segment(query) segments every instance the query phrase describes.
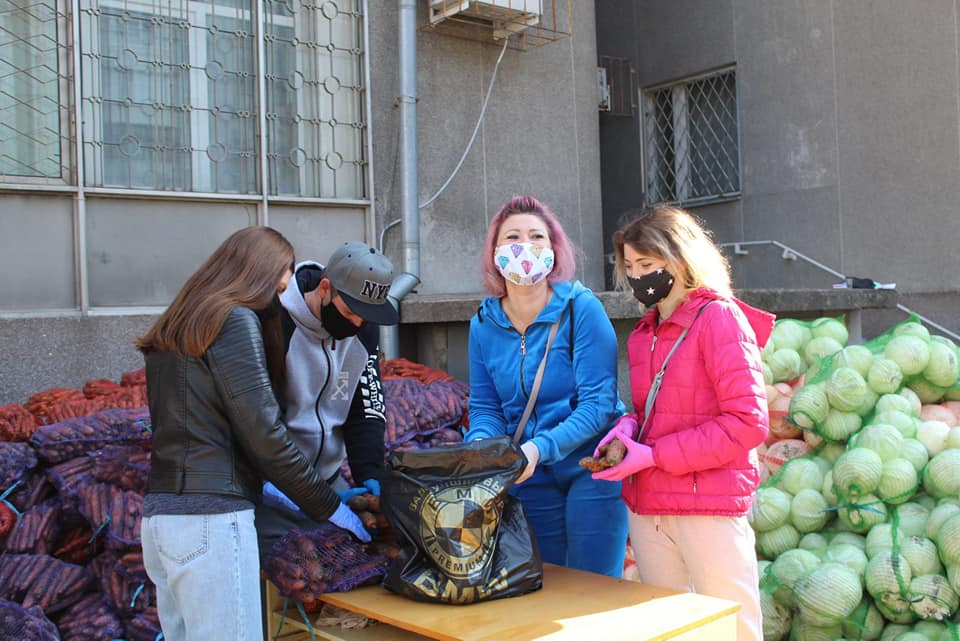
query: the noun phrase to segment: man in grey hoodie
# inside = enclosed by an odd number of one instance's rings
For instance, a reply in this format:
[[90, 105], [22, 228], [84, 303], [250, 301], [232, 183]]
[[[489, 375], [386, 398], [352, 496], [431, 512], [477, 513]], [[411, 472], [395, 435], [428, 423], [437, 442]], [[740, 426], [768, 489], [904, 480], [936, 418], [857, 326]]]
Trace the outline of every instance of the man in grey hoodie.
[[[294, 280], [280, 298], [286, 353], [284, 390], [280, 402], [290, 436], [308, 460], [346, 502], [351, 496], [367, 492], [379, 495], [379, 478], [384, 462], [385, 411], [379, 368], [379, 326], [396, 324], [399, 313], [387, 297], [395, 271], [390, 259], [363, 242], [346, 242], [335, 251], [325, 266], [309, 260], [296, 266]], [[262, 556], [276, 540], [291, 529], [316, 526], [271, 484], [265, 484], [263, 503], [257, 508], [256, 523]], [[345, 458], [358, 488], [349, 488], [339, 473]]]

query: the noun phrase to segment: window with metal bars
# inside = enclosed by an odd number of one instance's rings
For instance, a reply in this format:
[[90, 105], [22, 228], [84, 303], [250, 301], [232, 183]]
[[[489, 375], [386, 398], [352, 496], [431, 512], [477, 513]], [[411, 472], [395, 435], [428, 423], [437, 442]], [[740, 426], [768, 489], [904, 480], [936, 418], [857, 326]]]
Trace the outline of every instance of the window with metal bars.
[[[352, 200], [366, 198], [368, 162], [365, 141], [363, 0], [0, 0], [0, 182], [75, 182], [70, 114], [75, 81], [79, 83], [85, 187], [154, 191], [199, 192]], [[71, 42], [74, 26], [79, 32], [80, 79], [73, 78]], [[264, 124], [265, 152], [260, 149], [261, 110]], [[264, 68], [259, 68], [257, 51], [262, 39]], [[265, 105], [259, 105], [258, 86], [262, 77]], [[265, 164], [267, 185], [261, 184], [261, 163]]]
[[737, 197], [740, 193], [740, 166], [737, 97], [735, 68], [728, 68], [676, 82], [642, 89], [644, 182], [647, 203], [669, 202], [684, 205], [696, 205]]

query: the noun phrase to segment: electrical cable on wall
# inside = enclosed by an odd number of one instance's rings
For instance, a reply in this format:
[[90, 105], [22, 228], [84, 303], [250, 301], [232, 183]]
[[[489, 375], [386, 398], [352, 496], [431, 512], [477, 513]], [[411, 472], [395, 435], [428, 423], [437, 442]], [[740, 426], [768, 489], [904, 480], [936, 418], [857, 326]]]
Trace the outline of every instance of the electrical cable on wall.
[[434, 195], [425, 201], [419, 204], [419, 208], [422, 209], [428, 206], [437, 199], [452, 181], [459, 171], [463, 164], [475, 140], [480, 127], [482, 123], [502, 59], [509, 43], [509, 38], [504, 38], [504, 43], [495, 65], [484, 101], [476, 124], [472, 134], [460, 159], [451, 174]]
[[[499, 68], [509, 43], [509, 38], [505, 38], [503, 46], [496, 61], [478, 119], [471, 136], [459, 161], [450, 175], [433, 196], [419, 204], [418, 208], [422, 209], [433, 203], [449, 185], [460, 170], [474, 142], [482, 124], [495, 81], [497, 77]], [[398, 218], [386, 225], [381, 231], [379, 241], [380, 251], [384, 250], [385, 237], [388, 230], [401, 223], [402, 219]]]

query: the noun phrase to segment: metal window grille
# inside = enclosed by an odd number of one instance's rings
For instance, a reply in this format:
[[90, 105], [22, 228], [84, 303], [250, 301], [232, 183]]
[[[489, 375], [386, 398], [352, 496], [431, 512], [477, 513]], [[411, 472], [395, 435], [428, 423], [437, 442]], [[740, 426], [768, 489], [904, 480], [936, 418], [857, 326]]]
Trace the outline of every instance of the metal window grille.
[[735, 197], [740, 191], [739, 142], [736, 78], [734, 69], [727, 69], [699, 77], [642, 90], [643, 116], [644, 180], [647, 202], [673, 202], [681, 204], [698, 204]]
[[58, 32], [63, 34], [67, 22], [58, 0], [0, 0], [0, 175], [37, 179], [67, 180], [69, 176], [65, 159], [69, 157], [69, 99], [60, 99], [69, 96], [69, 52], [64, 42], [58, 39]]
[[363, 143], [363, 103], [364, 93], [362, 57], [363, 37], [362, 8], [357, 0], [319, 3], [274, 1], [265, 6], [268, 167], [271, 194], [360, 198], [365, 195], [367, 161]]
[[[83, 157], [86, 187], [234, 194], [268, 194], [310, 198], [365, 199], [366, 181], [362, 0], [79, 0], [81, 51], [81, 99], [83, 115]], [[265, 153], [260, 156], [260, 78], [265, 86]], [[268, 185], [261, 185], [261, 162], [266, 164]], [[258, 69], [258, 49], [263, 45], [264, 70]]]

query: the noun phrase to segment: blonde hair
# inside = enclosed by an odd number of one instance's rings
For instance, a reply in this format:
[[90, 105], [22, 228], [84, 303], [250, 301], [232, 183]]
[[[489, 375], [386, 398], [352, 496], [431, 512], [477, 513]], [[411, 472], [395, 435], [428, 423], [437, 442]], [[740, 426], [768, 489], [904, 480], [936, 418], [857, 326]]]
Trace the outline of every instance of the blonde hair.
[[624, 262], [624, 246], [628, 245], [636, 252], [665, 260], [668, 264], [668, 270], [681, 280], [687, 291], [706, 286], [725, 296], [732, 296], [730, 269], [728, 261], [711, 238], [711, 233], [690, 213], [680, 208], [658, 205], [644, 211], [635, 219], [621, 227], [613, 236], [615, 259], [615, 280], [618, 289], [629, 290]]

